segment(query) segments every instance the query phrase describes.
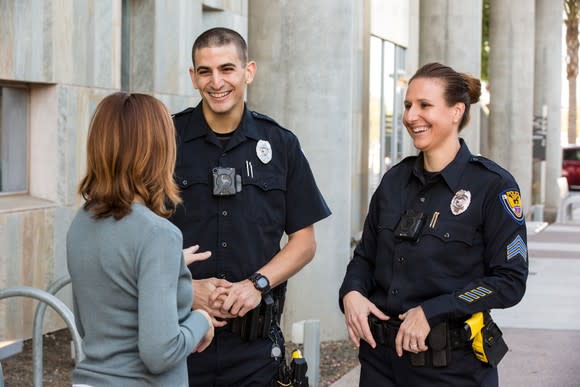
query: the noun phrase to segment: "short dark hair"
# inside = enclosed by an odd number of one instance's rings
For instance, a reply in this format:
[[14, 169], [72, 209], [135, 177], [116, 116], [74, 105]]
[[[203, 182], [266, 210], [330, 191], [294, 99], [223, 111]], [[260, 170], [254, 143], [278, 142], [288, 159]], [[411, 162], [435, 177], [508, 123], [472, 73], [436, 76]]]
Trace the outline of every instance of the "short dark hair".
[[481, 84], [480, 80], [466, 73], [459, 73], [450, 67], [439, 63], [433, 62], [424, 65], [413, 75], [409, 82], [409, 85], [414, 79], [421, 78], [434, 78], [442, 80], [445, 84], [444, 97], [449, 107], [461, 101], [466, 107], [459, 125], [459, 130], [463, 129], [469, 121], [470, 115], [470, 104], [477, 103], [481, 95]]
[[238, 51], [238, 53], [243, 65], [247, 64], [248, 58], [248, 53], [247, 44], [243, 37], [237, 31], [222, 27], [217, 27], [207, 30], [200, 35], [199, 35], [195, 41], [192, 48], [192, 63], [195, 68], [195, 54], [198, 49], [209, 47], [219, 47], [230, 44], [234, 44]]

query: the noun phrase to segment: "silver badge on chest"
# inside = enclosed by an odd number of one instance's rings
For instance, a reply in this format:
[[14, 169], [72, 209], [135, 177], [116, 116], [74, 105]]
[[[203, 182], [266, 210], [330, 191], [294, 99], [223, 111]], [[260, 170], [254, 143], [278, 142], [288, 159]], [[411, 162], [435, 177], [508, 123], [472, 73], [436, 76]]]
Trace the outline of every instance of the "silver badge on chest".
[[466, 190], [458, 190], [452, 199], [450, 205], [451, 212], [455, 215], [458, 215], [462, 213], [469, 207], [471, 200], [471, 193]]
[[257, 143], [256, 148], [256, 152], [257, 156], [262, 163], [266, 164], [270, 162], [272, 158], [272, 150], [271, 146], [269, 142], [265, 140], [259, 140]]

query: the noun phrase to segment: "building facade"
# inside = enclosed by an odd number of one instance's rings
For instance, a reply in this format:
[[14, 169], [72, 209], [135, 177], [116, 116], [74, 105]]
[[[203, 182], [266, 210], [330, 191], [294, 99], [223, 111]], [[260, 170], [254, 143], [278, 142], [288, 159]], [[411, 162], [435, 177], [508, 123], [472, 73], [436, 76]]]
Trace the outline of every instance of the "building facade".
[[[338, 308], [337, 293], [355, 242], [360, 234], [368, 203], [385, 170], [414, 151], [401, 121], [402, 102], [407, 81], [420, 64], [435, 60], [444, 62], [460, 70], [480, 75], [481, 0], [476, 7], [464, 5], [462, 0], [360, 0], [281, 1], [277, 0], [0, 0], [0, 287], [23, 285], [46, 289], [50, 283], [66, 273], [65, 233], [82, 199], [75, 193], [85, 165], [85, 143], [90, 118], [98, 102], [110, 93], [120, 90], [152, 94], [163, 101], [174, 113], [200, 101], [188, 77], [192, 43], [197, 35], [209, 27], [224, 26], [238, 30], [248, 40], [250, 57], [258, 63], [257, 77], [249, 87], [247, 102], [251, 109], [269, 115], [297, 134], [333, 215], [316, 225], [318, 248], [314, 261], [290, 280], [283, 327], [289, 333], [292, 322], [307, 319], [320, 319], [322, 340], [346, 338], [342, 314]], [[35, 303], [29, 300], [11, 299], [0, 302], [0, 340], [30, 337]], [[487, 132], [480, 126], [477, 111], [465, 135], [473, 152], [480, 152], [480, 140]], [[56, 314], [50, 314], [44, 329], [51, 330], [63, 326]], [[58, 296], [70, 303], [70, 289], [64, 289]], [[518, 160], [531, 164], [531, 155], [525, 152]], [[530, 175], [519, 183], [526, 189], [531, 186]], [[518, 145], [509, 143], [507, 152], [518, 152]]]

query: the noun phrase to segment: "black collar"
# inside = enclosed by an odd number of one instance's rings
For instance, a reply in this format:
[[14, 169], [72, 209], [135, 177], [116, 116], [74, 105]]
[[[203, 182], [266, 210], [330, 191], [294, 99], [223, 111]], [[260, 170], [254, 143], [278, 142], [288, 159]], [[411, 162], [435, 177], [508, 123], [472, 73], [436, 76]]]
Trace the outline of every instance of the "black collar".
[[[448, 186], [454, 193], [462, 187], [459, 187], [465, 168], [472, 156], [470, 151], [463, 139], [460, 138], [460, 149], [455, 157], [441, 172], [441, 176]], [[423, 184], [425, 183], [423, 175], [424, 165], [424, 157], [422, 151], [416, 158], [410, 178], [414, 177], [419, 179]]]

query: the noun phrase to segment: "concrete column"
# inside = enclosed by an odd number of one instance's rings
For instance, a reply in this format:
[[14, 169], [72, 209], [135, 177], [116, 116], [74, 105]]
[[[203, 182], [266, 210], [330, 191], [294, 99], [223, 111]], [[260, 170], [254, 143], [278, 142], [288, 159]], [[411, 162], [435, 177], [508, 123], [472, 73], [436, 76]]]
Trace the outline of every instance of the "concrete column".
[[312, 2], [254, 0], [249, 3], [249, 54], [258, 64], [257, 76], [249, 89], [248, 101], [250, 108], [272, 116], [282, 125], [290, 129], [299, 137], [303, 150], [309, 161], [319, 186], [334, 215], [316, 225], [317, 253], [314, 261], [290, 280], [284, 316], [284, 329], [288, 334], [292, 322], [318, 318], [321, 322], [321, 339], [328, 340], [346, 337], [344, 319], [337, 306], [338, 292], [349, 257], [351, 205], [351, 142], [353, 119], [353, 72], [356, 61], [353, 57], [356, 32], [352, 22], [359, 13], [360, 4], [347, 0], [323, 0]]
[[531, 204], [532, 160], [533, 87], [534, 83], [534, 28], [535, 0], [514, 0], [510, 1], [490, 0], [490, 48], [489, 65], [490, 111], [489, 130], [490, 158], [512, 173], [520, 186], [524, 207], [527, 212]]
[[[191, 48], [196, 36], [203, 32], [202, 11], [201, 0], [178, 0], [167, 2], [160, 0], [128, 0], [123, 10], [123, 28], [122, 49], [123, 89], [134, 92], [153, 93], [158, 97], [163, 99], [162, 94], [171, 95], [190, 96], [194, 93], [188, 73], [188, 69], [191, 65]], [[164, 99], [166, 103], [171, 99]]]
[[[467, 73], [479, 78], [481, 71], [481, 41], [482, 19], [482, 0], [465, 1], [461, 0], [420, 0], [420, 7], [419, 66], [432, 62], [439, 62], [453, 67], [456, 71]], [[461, 131], [461, 135], [464, 139], [473, 153], [477, 154], [480, 149], [480, 127], [479, 120], [480, 110], [479, 105], [473, 105], [470, 110], [471, 116], [470, 123]]]
[[[556, 214], [560, 203], [560, 194], [557, 179], [561, 176], [562, 164], [561, 131], [561, 111], [562, 65], [561, 61], [562, 41], [562, 23], [563, 1], [541, 0], [535, 0], [536, 10], [535, 55], [534, 94], [534, 115], [539, 116], [542, 112], [543, 106], [547, 106], [548, 115], [547, 124], [546, 153], [546, 176], [544, 190], [546, 215]], [[534, 176], [534, 186], [536, 183], [536, 176]]]

